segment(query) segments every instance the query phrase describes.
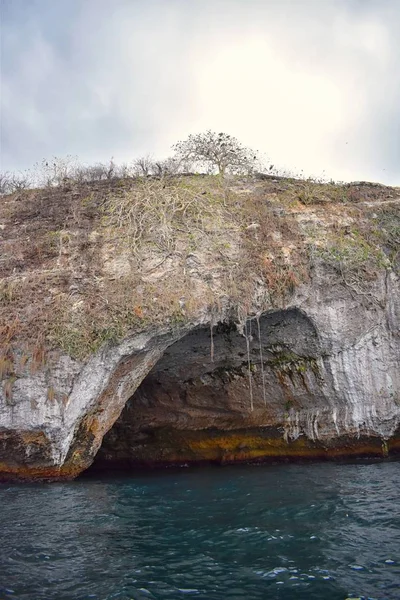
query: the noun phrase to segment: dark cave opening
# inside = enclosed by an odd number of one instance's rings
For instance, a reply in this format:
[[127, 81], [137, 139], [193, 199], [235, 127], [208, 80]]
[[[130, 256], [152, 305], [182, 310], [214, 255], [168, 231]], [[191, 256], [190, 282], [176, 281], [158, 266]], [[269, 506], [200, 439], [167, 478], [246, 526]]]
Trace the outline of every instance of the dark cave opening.
[[261, 427], [274, 437], [278, 434], [273, 431], [282, 413], [291, 406], [304, 404], [310, 401], [310, 389], [306, 382], [307, 370], [316, 379], [313, 369], [320, 352], [318, 336], [313, 323], [302, 311], [295, 308], [267, 313], [247, 320], [244, 334], [232, 323], [217, 323], [211, 331], [210, 326], [198, 326], [167, 348], [160, 360], [155, 365], [126, 404], [120, 416], [105, 437], [94, 462], [94, 467], [178, 464], [200, 461], [209, 454], [206, 442], [202, 450], [201, 438], [205, 432], [214, 439], [224, 432], [243, 431], [255, 431]]

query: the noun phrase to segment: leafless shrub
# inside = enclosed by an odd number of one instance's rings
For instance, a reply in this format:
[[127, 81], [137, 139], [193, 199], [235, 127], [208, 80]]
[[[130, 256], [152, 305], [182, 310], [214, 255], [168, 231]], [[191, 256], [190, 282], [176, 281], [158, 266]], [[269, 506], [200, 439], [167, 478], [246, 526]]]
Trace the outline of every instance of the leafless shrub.
[[90, 166], [82, 165], [78, 165], [72, 174], [71, 179], [78, 183], [94, 182], [98, 181], [107, 180], [109, 171], [108, 165], [102, 163], [98, 163]]
[[109, 180], [110, 180], [116, 177], [117, 167], [112, 157], [110, 160], [110, 161], [107, 166], [106, 171], [106, 179]]
[[111, 159], [109, 163], [97, 163], [93, 165], [78, 165], [75, 169], [71, 176], [71, 181], [78, 183], [87, 183], [132, 177], [133, 172], [131, 167], [127, 164], [118, 165]]
[[172, 157], [159, 161], [155, 161], [153, 167], [153, 174], [160, 177], [171, 176], [178, 175], [181, 171], [182, 161]]
[[11, 181], [12, 191], [23, 191], [30, 188], [32, 185], [32, 179], [31, 175], [29, 171], [20, 172], [13, 175]]
[[137, 159], [133, 163], [133, 173], [137, 176], [147, 177], [152, 176], [160, 177], [173, 176], [184, 173], [187, 173], [191, 171], [191, 162], [177, 157], [171, 157], [161, 160], [157, 160], [148, 155]]
[[36, 182], [39, 187], [56, 187], [74, 183], [87, 183], [110, 180], [121, 177], [127, 176], [129, 168], [125, 164], [120, 167], [112, 159], [107, 163], [103, 163], [99, 162], [92, 165], [88, 165], [80, 164], [77, 157], [69, 155], [65, 157], [54, 157], [50, 160], [45, 159], [35, 165], [36, 171]]
[[22, 171], [14, 173], [7, 172], [0, 175], [0, 195], [10, 194], [16, 192], [20, 192], [29, 189], [33, 184], [31, 172], [27, 171], [21, 172]]
[[143, 176], [145, 177], [153, 174], [154, 165], [154, 161], [150, 154], [142, 157], [138, 158], [133, 161], [133, 171], [135, 175], [139, 176]]
[[128, 178], [133, 176], [134, 174], [133, 168], [128, 164], [126, 163], [122, 163], [124, 164], [119, 165], [116, 170], [116, 176], [123, 179]]
[[65, 184], [66, 181], [72, 179], [77, 168], [77, 157], [69, 155], [65, 157], [57, 157], [55, 156], [50, 159], [44, 159], [39, 163], [35, 163], [36, 177], [36, 182], [39, 187], [56, 187]]
[[2, 172], [4, 173], [0, 173], [0, 195], [5, 195], [9, 193], [10, 193], [10, 186], [12, 174], [9, 172]]

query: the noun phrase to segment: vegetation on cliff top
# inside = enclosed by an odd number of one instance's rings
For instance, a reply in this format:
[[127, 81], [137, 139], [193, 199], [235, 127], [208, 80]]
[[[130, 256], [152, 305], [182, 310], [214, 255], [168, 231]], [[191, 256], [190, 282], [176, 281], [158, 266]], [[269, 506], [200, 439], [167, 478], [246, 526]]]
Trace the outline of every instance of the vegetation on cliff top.
[[[399, 189], [366, 183], [346, 184], [324, 183], [252, 172], [247, 149], [243, 155], [243, 173], [226, 175], [230, 171], [237, 171], [237, 163], [216, 165], [225, 176], [212, 174], [174, 173], [171, 165], [152, 169], [157, 175], [146, 174], [146, 158], [135, 162], [135, 172], [118, 168], [111, 162], [107, 171], [101, 165], [76, 171], [80, 176], [70, 177], [62, 164], [43, 164], [48, 184], [27, 189], [22, 185], [0, 199], [0, 231], [2, 251], [0, 259], [0, 370], [3, 377], [16, 376], [13, 347], [19, 347], [19, 360], [40, 364], [47, 349], [59, 348], [73, 357], [84, 358], [98, 349], [104, 341], [121, 339], [130, 329], [141, 330], [153, 324], [179, 325], [206, 312], [217, 315], [223, 309], [239, 320], [254, 309], [261, 310], [282, 305], [297, 286], [308, 279], [312, 268], [321, 265], [355, 293], [368, 295], [368, 285], [383, 268], [398, 268], [400, 234]], [[182, 160], [193, 161], [193, 155], [182, 156]]]

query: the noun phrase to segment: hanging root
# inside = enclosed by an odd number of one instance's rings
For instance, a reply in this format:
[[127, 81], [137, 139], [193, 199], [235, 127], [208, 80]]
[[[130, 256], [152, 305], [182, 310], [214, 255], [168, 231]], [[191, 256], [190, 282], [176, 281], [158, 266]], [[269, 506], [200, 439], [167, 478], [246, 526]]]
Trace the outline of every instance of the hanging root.
[[265, 377], [264, 372], [263, 355], [262, 350], [262, 346], [261, 331], [260, 326], [259, 315], [258, 314], [256, 318], [257, 322], [258, 331], [259, 343], [259, 349], [260, 359], [261, 371], [262, 385], [263, 395], [264, 405], [266, 406], [267, 403], [266, 400]]
[[214, 360], [214, 345], [213, 332], [213, 328], [214, 324], [213, 323], [213, 319], [212, 317], [210, 324], [210, 359], [213, 364]]
[[254, 409], [253, 401], [252, 378], [251, 368], [250, 349], [250, 342], [252, 338], [251, 335], [251, 322], [250, 320], [249, 330], [249, 334], [247, 331], [247, 326], [248, 320], [246, 320], [245, 329], [245, 335], [247, 351], [248, 367], [249, 386], [250, 400], [250, 408], [252, 412]]

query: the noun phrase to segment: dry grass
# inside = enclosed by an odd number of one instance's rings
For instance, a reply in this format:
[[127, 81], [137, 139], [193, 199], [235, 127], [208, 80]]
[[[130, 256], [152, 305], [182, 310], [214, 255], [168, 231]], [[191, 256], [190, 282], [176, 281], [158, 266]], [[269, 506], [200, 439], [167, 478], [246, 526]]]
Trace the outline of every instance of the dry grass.
[[[112, 180], [16, 193], [1, 199], [0, 218], [2, 254], [0, 258], [0, 370], [8, 379], [16, 373], [13, 348], [20, 348], [28, 358], [26, 368], [38, 368], [45, 363], [47, 350], [60, 348], [71, 356], [81, 359], [96, 351], [104, 342], [120, 340], [129, 330], [138, 330], [161, 323], [176, 326], [199, 315], [202, 310], [219, 313], [223, 307], [240, 319], [257, 305], [260, 309], [282, 305], [295, 287], [309, 278], [310, 259], [322, 261], [329, 266], [370, 274], [397, 261], [399, 246], [399, 220], [396, 190], [379, 186], [341, 186], [285, 179], [250, 180], [235, 178], [227, 181], [214, 176], [192, 176], [160, 179], [150, 178]], [[308, 215], [312, 225], [302, 224]], [[347, 219], [357, 225], [341, 225]]]

